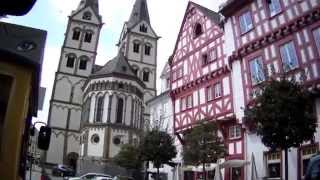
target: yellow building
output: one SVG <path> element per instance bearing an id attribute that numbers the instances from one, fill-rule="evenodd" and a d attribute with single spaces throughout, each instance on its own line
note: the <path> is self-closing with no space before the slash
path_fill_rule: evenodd
<path id="1" fill-rule="evenodd" d="M 32 117 L 37 115 L 38 105 L 38 95 L 42 63 L 46 37 L 46 32 L 41 30 L 6 23 L 0 22 L 0 180 L 17 180 L 23 178 L 25 171 L 25 163 L 27 148 L 28 148 L 29 128 L 31 123 Z"/>

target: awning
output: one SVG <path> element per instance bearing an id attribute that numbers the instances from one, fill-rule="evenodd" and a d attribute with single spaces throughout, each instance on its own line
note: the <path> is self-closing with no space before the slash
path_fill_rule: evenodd
<path id="1" fill-rule="evenodd" d="M 250 161 L 240 160 L 229 160 L 224 162 L 220 165 L 222 169 L 223 168 L 229 168 L 244 167 L 245 165 L 249 165 L 250 163 Z"/>

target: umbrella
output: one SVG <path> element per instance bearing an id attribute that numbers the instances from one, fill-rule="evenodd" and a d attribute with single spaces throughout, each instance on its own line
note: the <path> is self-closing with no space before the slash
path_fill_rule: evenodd
<path id="1" fill-rule="evenodd" d="M 222 176 L 220 170 L 220 165 L 218 164 L 215 168 L 215 173 L 214 180 L 222 180 Z"/>
<path id="2" fill-rule="evenodd" d="M 254 155 L 252 152 L 251 163 L 252 161 L 251 166 L 251 180 L 258 180 L 258 175 L 256 166 L 255 161 Z"/>
<path id="3" fill-rule="evenodd" d="M 230 160 L 226 161 L 220 165 L 224 168 L 231 168 L 242 167 L 251 163 L 249 161 L 241 160 Z"/>

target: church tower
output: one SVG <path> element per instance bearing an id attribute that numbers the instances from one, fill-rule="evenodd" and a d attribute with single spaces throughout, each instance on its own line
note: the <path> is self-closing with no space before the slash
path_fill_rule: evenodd
<path id="1" fill-rule="evenodd" d="M 156 81 L 157 73 L 156 75 L 157 63 L 157 42 L 160 37 L 156 34 L 151 25 L 147 3 L 147 0 L 136 0 L 131 13 L 129 20 L 125 23 L 118 43 L 119 51 L 123 52 L 127 58 L 129 63 L 132 67 L 136 75 L 143 81 L 146 86 L 144 93 L 145 110 L 144 115 L 144 120 L 147 122 L 150 118 L 150 111 L 146 103 L 151 99 L 156 96 Z"/>
<path id="2" fill-rule="evenodd" d="M 83 94 L 82 88 L 88 77 L 93 71 L 96 57 L 100 31 L 103 25 L 101 16 L 99 14 L 99 7 L 98 0 L 81 0 L 81 1 L 77 9 L 70 14 L 64 41 L 61 51 L 61 54 L 57 71 L 55 77 L 54 85 L 51 98 L 48 119 L 48 123 L 52 130 L 50 147 L 46 155 L 46 162 L 50 164 L 68 164 L 75 167 L 78 156 L 80 140 L 79 136 Z"/>

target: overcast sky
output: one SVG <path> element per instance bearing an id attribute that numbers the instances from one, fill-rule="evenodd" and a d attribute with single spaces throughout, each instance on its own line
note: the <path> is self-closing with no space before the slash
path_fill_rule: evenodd
<path id="1" fill-rule="evenodd" d="M 13 23 L 32 27 L 48 31 L 47 42 L 45 52 L 42 74 L 41 86 L 46 87 L 47 89 L 44 106 L 44 110 L 38 113 L 39 120 L 47 122 L 48 112 L 54 78 L 58 65 L 61 48 L 64 38 L 68 17 L 72 10 L 76 9 L 81 0 L 38 0 L 33 9 L 26 15 L 22 17 L 9 17 L 1 20 Z M 157 70 L 159 75 L 164 65 L 168 58 L 172 53 L 188 2 L 188 0 L 148 0 L 148 5 L 151 23 L 152 26 L 158 35 L 162 37 L 159 41 L 158 52 L 158 65 Z M 135 0 L 100 0 L 100 11 L 104 24 L 100 38 L 96 63 L 102 65 L 117 54 L 117 48 L 115 45 L 120 35 L 124 22 L 128 20 Z M 195 0 L 193 1 L 214 11 L 218 11 L 219 7 L 225 0 Z M 160 88 L 158 79 L 158 88 Z"/>

